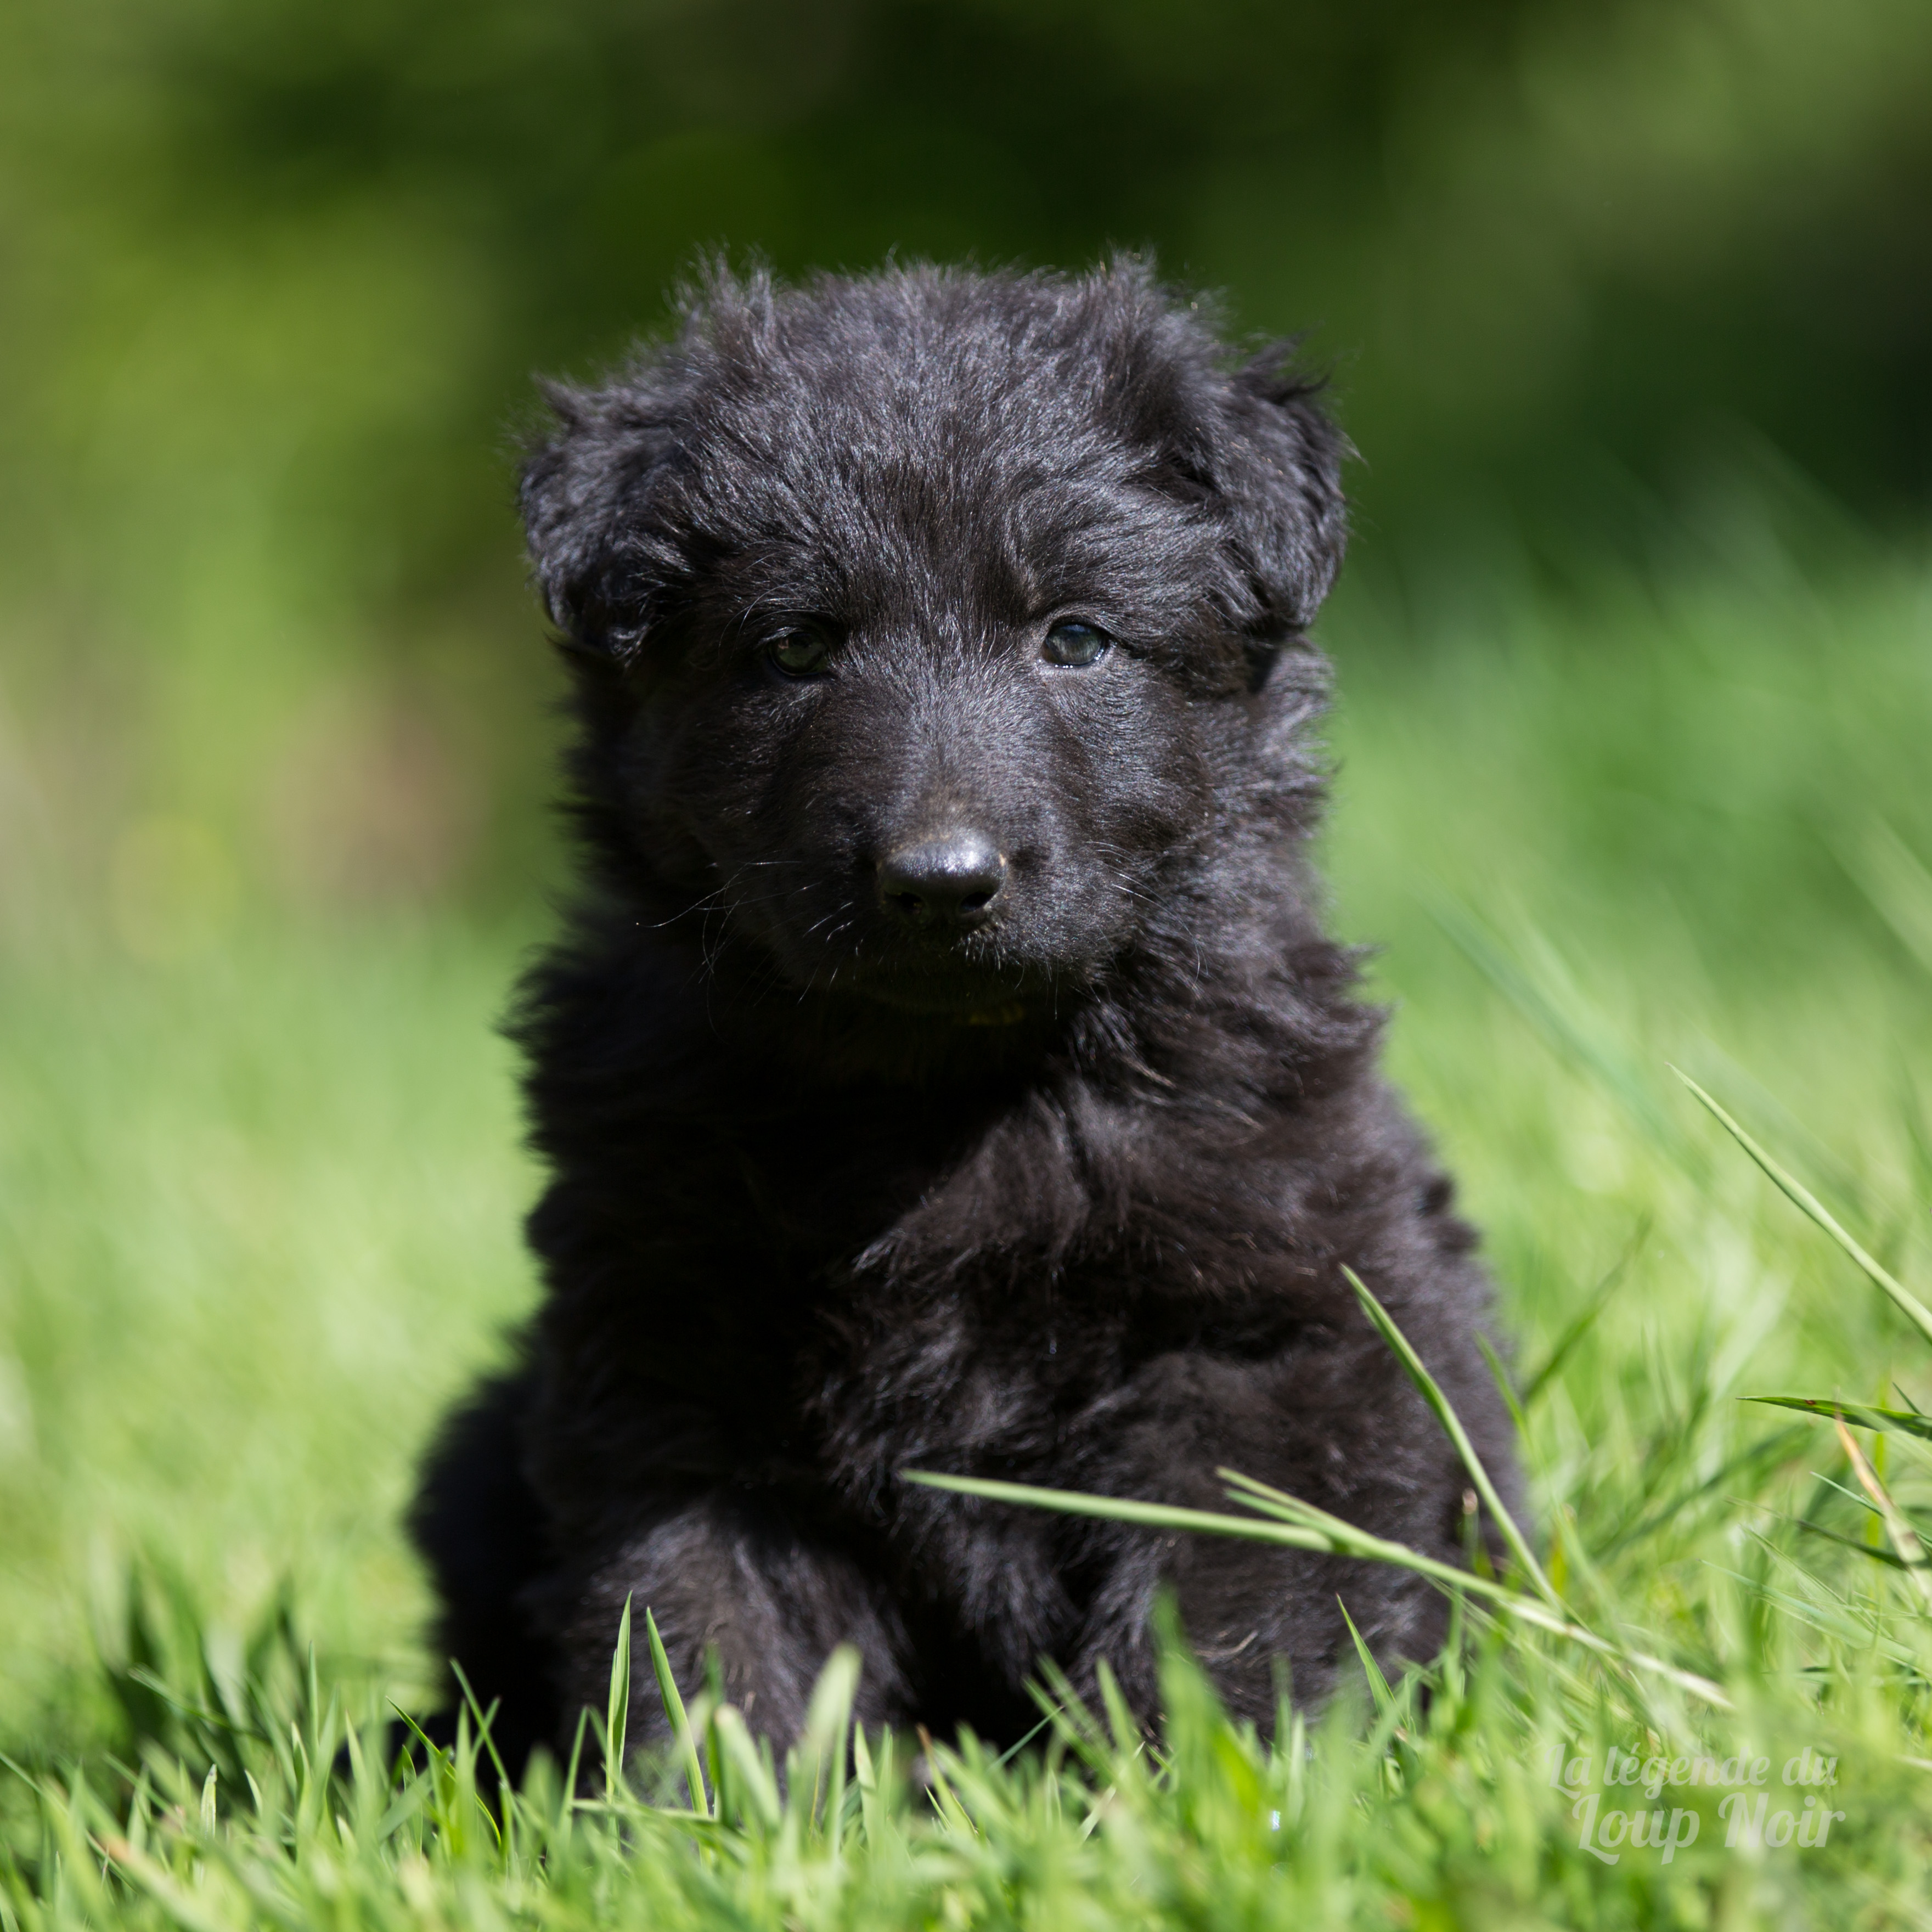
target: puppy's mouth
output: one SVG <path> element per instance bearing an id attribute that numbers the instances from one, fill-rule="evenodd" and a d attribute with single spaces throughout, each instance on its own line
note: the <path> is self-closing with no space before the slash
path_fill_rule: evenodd
<path id="1" fill-rule="evenodd" d="M 929 862 L 922 876 L 908 863 L 877 880 L 866 874 L 857 889 L 836 873 L 762 897 L 749 897 L 734 909 L 741 927 L 797 994 L 845 1010 L 842 1024 L 863 1026 L 867 1011 L 970 1030 L 988 1039 L 1053 1021 L 1093 987 L 1112 952 L 1113 932 L 1094 932 L 1076 895 L 1062 889 L 1042 916 L 1037 898 L 1004 879 L 987 880 L 984 904 L 962 862 L 947 874 Z"/>
<path id="2" fill-rule="evenodd" d="M 834 972 L 814 974 L 815 989 L 868 1006 L 934 1023 L 998 1033 L 1052 1014 L 1068 990 L 1064 973 L 1054 963 L 998 955 L 982 937 L 979 944 L 926 952 L 898 949 L 845 958 Z"/>
<path id="3" fill-rule="evenodd" d="M 974 1028 L 996 1029 L 1019 1026 L 1048 1003 L 1046 992 L 1007 983 L 988 986 L 982 978 L 976 985 L 966 982 L 965 976 L 939 977 L 923 975 L 878 974 L 840 980 L 826 990 L 845 992 L 869 1004 L 944 1023 Z"/>

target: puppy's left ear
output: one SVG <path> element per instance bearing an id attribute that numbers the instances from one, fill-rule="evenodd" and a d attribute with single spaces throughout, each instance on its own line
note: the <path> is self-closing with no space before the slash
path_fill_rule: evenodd
<path id="1" fill-rule="evenodd" d="M 1311 623 L 1339 568 L 1346 541 L 1346 509 L 1340 474 L 1349 445 L 1318 400 L 1322 385 L 1294 370 L 1292 344 L 1273 344 L 1229 378 L 1227 431 L 1217 468 L 1220 488 L 1252 593 L 1258 604 L 1258 628 L 1279 636 L 1299 632 Z"/>

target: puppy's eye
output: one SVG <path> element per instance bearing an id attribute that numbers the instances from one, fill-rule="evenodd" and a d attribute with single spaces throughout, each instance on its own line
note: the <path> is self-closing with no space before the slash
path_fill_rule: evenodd
<path id="1" fill-rule="evenodd" d="M 1076 621 L 1064 621 L 1054 624 L 1048 632 L 1042 650 L 1046 662 L 1059 665 L 1082 668 L 1094 664 L 1107 654 L 1113 640 L 1096 626 Z"/>
<path id="2" fill-rule="evenodd" d="M 769 640 L 765 647 L 766 658 L 779 672 L 789 677 L 802 678 L 815 675 L 824 669 L 830 641 L 823 632 L 813 627 L 802 627 L 783 633 Z"/>

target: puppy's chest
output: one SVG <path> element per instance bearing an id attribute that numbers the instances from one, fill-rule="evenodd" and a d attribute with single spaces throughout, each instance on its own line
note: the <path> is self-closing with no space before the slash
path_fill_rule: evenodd
<path id="1" fill-rule="evenodd" d="M 799 1130 L 782 1141 L 815 1157 L 774 1163 L 742 1142 L 732 1151 L 744 1188 L 740 1238 L 757 1231 L 740 1314 L 761 1304 L 760 1321 L 736 1322 L 731 1352 L 742 1372 L 760 1353 L 767 1376 L 790 1384 L 784 1432 L 799 1445 L 815 1438 L 835 1464 L 869 1485 L 884 1471 L 927 1458 L 987 1471 L 1054 1464 L 1135 1382 L 1178 1352 L 1256 1359 L 1290 1346 L 1306 1312 L 1275 1283 L 1238 1280 L 1251 1255 L 1205 1292 L 1201 1262 L 1209 1228 L 1183 1226 L 1204 1213 L 1196 1183 L 1183 1207 L 1150 1187 L 1146 1199 L 1092 1200 L 1065 1150 L 1021 1142 L 1004 1120 L 964 1137 L 925 1121 L 848 1119 L 814 1144 Z M 1209 1217 L 1218 1240 L 1231 1220 L 1220 1211 Z"/>
<path id="2" fill-rule="evenodd" d="M 901 1468 L 922 1466 L 1040 1480 L 1108 1442 L 1129 1417 L 1180 1373 L 1266 1373 L 1319 1332 L 1292 1300 L 1267 1291 L 1243 1300 L 1203 1302 L 1190 1283 L 1148 1277 L 1123 1253 L 1102 1251 L 1069 1264 L 982 1256 L 952 1271 L 854 1277 L 820 1307 L 804 1384 L 809 1426 L 838 1471 L 854 1486 L 872 1490 Z"/>
<path id="3" fill-rule="evenodd" d="M 1044 1273 L 1036 1279 L 927 1280 L 858 1276 L 821 1307 L 806 1396 L 808 1413 L 836 1466 L 869 1482 L 892 1468 L 927 1458 L 950 1466 L 1023 1466 L 1053 1452 L 1097 1391 L 1119 1383 L 1126 1369 L 1124 1325 L 1117 1318 L 1079 1321 L 1060 1285 Z"/>

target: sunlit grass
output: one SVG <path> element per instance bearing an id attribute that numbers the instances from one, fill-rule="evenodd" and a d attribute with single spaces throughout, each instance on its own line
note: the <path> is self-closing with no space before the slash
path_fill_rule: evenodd
<path id="1" fill-rule="evenodd" d="M 1862 1474 L 1827 1420 L 1745 1397 L 1817 1395 L 1871 1410 L 1932 1408 L 1932 1346 L 1823 1227 L 1800 1212 L 1672 1076 L 1685 1069 L 1909 1295 L 1932 1303 L 1932 587 L 1895 562 L 1817 584 L 1796 572 L 1612 586 L 1568 607 L 1519 598 L 1493 627 L 1445 634 L 1362 604 L 1337 613 L 1339 787 L 1327 856 L 1345 932 L 1383 942 L 1372 983 L 1395 1004 L 1391 1064 L 1440 1142 L 1496 1272 L 1533 1497 L 1527 1534 L 1567 1614 L 1606 1640 L 1712 1682 L 1733 1708 L 1470 1603 L 1430 1686 L 1372 1678 L 1271 1753 L 1226 1724 L 1178 1649 L 1167 1658 L 1168 1730 L 1154 1750 L 1098 1714 L 1066 1713 L 1013 1761 L 878 1738 L 828 1815 L 829 1746 L 815 1784 L 770 1785 L 713 1704 L 693 1706 L 706 1818 L 681 1760 L 633 1791 L 542 1772 L 502 1831 L 476 1800 L 475 1750 L 388 1788 L 378 1736 L 388 1696 L 420 1697 L 422 1591 L 395 1526 L 425 1432 L 532 1292 L 516 1228 L 535 1178 L 519 1151 L 510 1054 L 489 1028 L 536 921 L 278 928 L 252 914 L 195 956 L 154 965 L 119 952 L 79 887 L 58 957 L 22 939 L 0 974 L 0 1742 L 41 1782 L 0 1798 L 16 1864 L 0 1887 L 22 1924 L 490 1923 L 692 1924 L 1922 1924 L 1928 1864 L 1926 1616 L 1878 1490 L 1913 1534 L 1932 1527 L 1924 1447 L 1908 1428 L 1864 1433 Z M 1702 1821 L 1687 1849 L 1592 1857 L 1547 1754 L 1726 1750 L 1744 1738 L 1780 1763 L 1804 1747 L 1838 1756 L 1840 1823 L 1824 1850 L 1726 1850 L 1715 1791 L 1660 1798 Z M 362 1762 L 333 1794 L 324 1775 L 352 1720 Z M 130 1625 L 126 1577 L 142 1553 L 178 1586 L 145 1586 Z"/>
<path id="2" fill-rule="evenodd" d="M 161 969 L 102 954 L 50 968 L 15 962 L 4 972 L 0 1203 L 0 1726 L 15 1738 L 67 1668 L 87 1659 L 102 1605 L 116 1614 L 126 1562 L 145 1550 L 183 1573 L 220 1619 L 245 1616 L 290 1571 L 332 1648 L 406 1664 L 423 1600 L 395 1527 L 425 1430 L 526 1303 L 530 1275 L 518 1238 L 533 1179 L 520 1144 L 509 1048 L 491 1030 L 518 958 L 518 936 L 451 925 L 436 929 L 255 936 Z"/>

